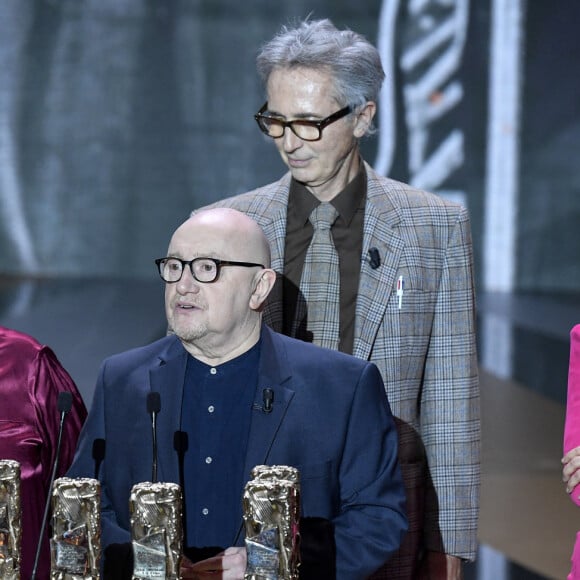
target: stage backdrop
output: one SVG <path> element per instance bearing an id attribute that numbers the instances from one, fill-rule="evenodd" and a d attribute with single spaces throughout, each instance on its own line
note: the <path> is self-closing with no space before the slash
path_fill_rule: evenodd
<path id="1" fill-rule="evenodd" d="M 340 27 L 352 27 L 379 45 L 388 77 L 379 107 L 379 135 L 362 144 L 365 158 L 382 172 L 467 204 L 472 213 L 478 284 L 494 290 L 494 273 L 503 271 L 504 254 L 509 262 L 497 288 L 512 290 L 574 292 L 580 288 L 580 175 L 576 161 L 579 142 L 579 76 L 575 73 L 580 39 L 574 27 L 580 16 L 580 4 L 575 0 L 547 3 L 493 0 L 424 0 L 315 0 L 311 1 L 231 0 L 2 0 L 0 10 L 0 275 L 92 278 L 149 278 L 154 275 L 152 259 L 164 254 L 171 232 L 195 207 L 273 181 L 285 170 L 273 146 L 259 133 L 252 116 L 265 99 L 253 66 L 258 48 L 283 25 L 309 15 L 313 18 L 329 17 Z M 490 72 L 502 69 L 502 58 L 515 69 L 497 82 L 496 103 L 514 104 L 506 118 L 491 107 Z M 490 162 L 490 134 L 509 137 L 508 183 L 500 177 L 507 158 L 501 154 Z M 493 40 L 505 33 L 516 41 L 493 53 Z M 500 210 L 489 212 L 490 198 Z"/>

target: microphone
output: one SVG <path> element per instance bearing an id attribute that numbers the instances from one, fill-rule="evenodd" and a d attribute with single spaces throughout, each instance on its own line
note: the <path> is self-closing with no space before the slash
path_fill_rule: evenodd
<path id="1" fill-rule="evenodd" d="M 95 463 L 94 478 L 98 479 L 99 472 L 101 464 L 105 457 L 105 450 L 106 446 L 105 439 L 101 438 L 97 438 L 93 441 L 92 452 L 92 456 Z"/>
<path id="2" fill-rule="evenodd" d="M 52 488 L 57 473 L 63 433 L 64 421 L 66 416 L 71 409 L 72 405 L 72 394 L 69 392 L 60 392 L 58 395 L 57 406 L 60 416 L 60 420 L 55 457 L 48 489 L 43 517 L 40 530 L 31 578 L 31 580 L 35 580 L 44 538 L 47 523 L 50 509 Z"/>
<path id="3" fill-rule="evenodd" d="M 178 461 L 179 479 L 183 495 L 182 510 L 182 521 L 187 523 L 187 499 L 185 493 L 185 474 L 184 470 L 185 462 L 185 455 L 188 450 L 189 445 L 187 432 L 178 430 L 174 432 L 173 445 L 178 457 Z M 183 545 L 188 547 L 187 530 L 187 526 L 183 524 Z"/>
<path id="4" fill-rule="evenodd" d="M 370 257 L 369 260 L 370 265 L 372 269 L 376 269 L 380 266 L 381 262 L 380 255 L 378 249 L 375 247 L 371 247 L 368 251 Z"/>
<path id="5" fill-rule="evenodd" d="M 152 429 L 153 458 L 152 461 L 152 483 L 157 483 L 157 424 L 156 426 L 157 416 L 161 409 L 161 400 L 159 392 L 151 391 L 153 392 L 148 393 L 147 400 L 147 412 L 151 415 Z"/>
<path id="6" fill-rule="evenodd" d="M 188 449 L 188 433 L 184 431 L 174 431 L 174 449 L 179 456 L 184 456 Z"/>
<path id="7" fill-rule="evenodd" d="M 262 394 L 263 398 L 263 404 L 262 411 L 267 414 L 271 413 L 274 399 L 274 391 L 270 388 L 264 389 Z"/>

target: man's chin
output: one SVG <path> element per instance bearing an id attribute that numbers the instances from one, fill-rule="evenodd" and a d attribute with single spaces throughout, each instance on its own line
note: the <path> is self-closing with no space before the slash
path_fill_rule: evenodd
<path id="1" fill-rule="evenodd" d="M 295 180 L 302 184 L 307 185 L 309 180 L 309 176 L 306 168 L 300 168 L 289 166 L 290 172 L 294 180 Z"/>
<path id="2" fill-rule="evenodd" d="M 203 337 L 206 333 L 206 329 L 201 327 L 184 327 L 178 324 L 173 327 L 174 334 L 182 341 L 185 342 L 193 342 Z"/>

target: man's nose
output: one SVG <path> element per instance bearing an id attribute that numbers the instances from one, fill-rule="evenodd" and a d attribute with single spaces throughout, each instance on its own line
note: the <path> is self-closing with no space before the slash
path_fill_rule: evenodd
<path id="1" fill-rule="evenodd" d="M 289 152 L 293 151 L 297 149 L 302 145 L 303 141 L 294 133 L 290 127 L 285 127 L 284 131 L 284 135 L 281 137 L 283 141 L 283 145 L 284 151 Z"/>
<path id="2" fill-rule="evenodd" d="M 199 291 L 200 284 L 194 277 L 190 267 L 186 266 L 182 274 L 181 279 L 177 283 L 177 288 L 178 292 L 182 294 L 190 292 L 195 292 Z"/>

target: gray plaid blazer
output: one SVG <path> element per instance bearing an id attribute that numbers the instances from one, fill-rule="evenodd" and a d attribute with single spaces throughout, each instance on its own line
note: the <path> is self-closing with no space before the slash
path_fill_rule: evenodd
<path id="1" fill-rule="evenodd" d="M 472 560 L 476 554 L 480 480 L 480 426 L 479 393 L 475 338 L 475 311 L 470 224 L 467 209 L 436 196 L 378 175 L 366 164 L 368 183 L 353 352 L 355 356 L 374 362 L 380 369 L 399 432 L 399 456 L 407 493 L 407 506 L 410 528 L 400 553 L 378 577 L 411 578 L 422 550 L 438 551 Z M 259 223 L 271 244 L 272 266 L 280 276 L 283 272 L 287 206 L 291 178 L 289 173 L 278 181 L 250 192 L 220 201 L 208 207 L 231 207 L 244 212 Z M 264 320 L 278 332 L 282 329 L 282 284 L 277 283 L 264 312 Z M 368 248 L 378 248 L 381 266 L 372 270 L 368 260 Z M 395 286 L 400 275 L 405 279 L 401 310 Z"/>

